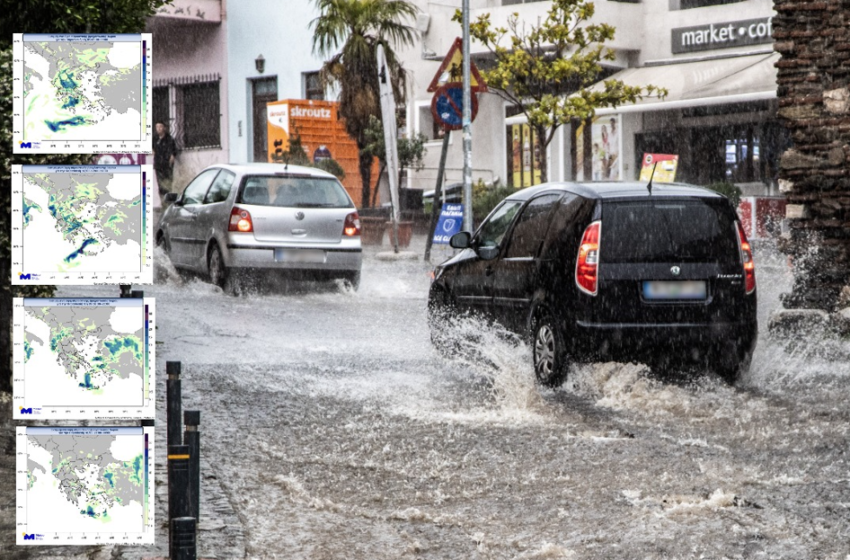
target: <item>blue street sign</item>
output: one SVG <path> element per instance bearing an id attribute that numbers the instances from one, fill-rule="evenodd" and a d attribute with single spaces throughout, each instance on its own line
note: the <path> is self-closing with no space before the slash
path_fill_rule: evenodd
<path id="1" fill-rule="evenodd" d="M 463 100 L 463 90 L 461 84 L 455 83 L 442 86 L 438 89 L 432 99 L 431 109 L 433 118 L 446 130 L 458 130 L 462 128 Z M 471 101 L 471 117 L 473 121 L 477 115 L 478 105 L 476 96 L 472 94 Z"/>
<path id="2" fill-rule="evenodd" d="M 436 227 L 432 242 L 435 244 L 448 244 L 451 237 L 455 234 L 461 231 L 463 220 L 463 204 L 444 203 Z"/>

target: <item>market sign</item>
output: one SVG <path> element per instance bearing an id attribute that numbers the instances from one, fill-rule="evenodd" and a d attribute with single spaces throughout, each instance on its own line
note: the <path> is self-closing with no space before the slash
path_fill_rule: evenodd
<path id="1" fill-rule="evenodd" d="M 677 54 L 769 43 L 773 42 L 772 35 L 772 17 L 761 18 L 721 23 L 715 23 L 696 26 L 672 29 L 672 53 Z"/>

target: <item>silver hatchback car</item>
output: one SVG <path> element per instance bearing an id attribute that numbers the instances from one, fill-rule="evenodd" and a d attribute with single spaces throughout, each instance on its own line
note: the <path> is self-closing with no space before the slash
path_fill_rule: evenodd
<path id="1" fill-rule="evenodd" d="M 214 284 L 237 291 L 241 280 L 251 273 L 279 271 L 284 274 L 315 279 L 345 279 L 356 289 L 359 285 L 362 260 L 359 217 L 353 202 L 334 175 L 312 168 L 276 164 L 252 163 L 214 165 L 204 170 L 190 182 L 181 195 L 170 193 L 163 199 L 170 204 L 158 225 L 155 239 L 158 246 L 162 246 L 176 267 L 207 274 Z"/>

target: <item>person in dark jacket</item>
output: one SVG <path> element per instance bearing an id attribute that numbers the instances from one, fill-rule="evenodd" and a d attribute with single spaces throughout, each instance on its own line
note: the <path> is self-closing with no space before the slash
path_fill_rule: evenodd
<path id="1" fill-rule="evenodd" d="M 155 124 L 156 134 L 153 141 L 154 161 L 154 168 L 156 175 L 160 192 L 163 195 L 171 191 L 173 172 L 173 167 L 177 151 L 177 147 L 175 141 L 169 133 L 166 125 L 160 121 Z"/>

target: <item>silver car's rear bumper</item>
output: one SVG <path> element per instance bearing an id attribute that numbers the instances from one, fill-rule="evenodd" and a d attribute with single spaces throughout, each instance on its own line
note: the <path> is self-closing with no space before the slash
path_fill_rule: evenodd
<path id="1" fill-rule="evenodd" d="M 343 239 L 338 243 L 332 244 L 317 243 L 313 244 L 273 244 L 257 242 L 248 236 L 231 234 L 227 247 L 227 254 L 224 258 L 226 266 L 233 268 L 269 269 L 280 270 L 316 270 L 339 271 L 360 271 L 362 262 L 362 251 L 359 238 Z M 324 252 L 324 262 L 287 261 L 279 258 L 281 249 L 289 251 L 289 255 L 300 250 L 311 251 L 314 255 L 318 251 Z"/>

